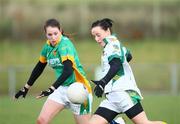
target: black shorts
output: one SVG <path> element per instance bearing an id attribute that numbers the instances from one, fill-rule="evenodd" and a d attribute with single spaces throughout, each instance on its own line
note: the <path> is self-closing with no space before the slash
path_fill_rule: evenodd
<path id="1" fill-rule="evenodd" d="M 119 114 L 121 113 L 118 113 L 107 108 L 103 107 L 99 107 L 94 114 L 96 114 L 102 117 L 108 121 L 109 122 L 110 122 Z M 124 112 L 128 117 L 128 118 L 132 119 L 133 118 L 137 115 L 143 111 L 143 108 L 140 102 L 139 102 L 131 108 L 125 112 Z"/>

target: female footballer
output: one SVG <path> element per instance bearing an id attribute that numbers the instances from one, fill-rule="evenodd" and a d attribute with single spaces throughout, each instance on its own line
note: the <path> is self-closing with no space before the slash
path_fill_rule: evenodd
<path id="1" fill-rule="evenodd" d="M 116 36 L 112 34 L 112 27 L 113 23 L 112 20 L 106 18 L 104 19 L 93 22 L 91 28 L 91 32 L 94 37 L 95 41 L 103 47 L 103 53 L 101 58 L 102 60 L 102 71 L 103 75 L 104 75 L 102 79 L 98 81 L 91 81 L 94 82 L 96 86 L 94 90 L 96 96 L 98 97 L 102 97 L 102 94 L 105 93 L 105 98 L 100 104 L 95 113 L 91 118 L 89 123 L 87 124 L 107 124 L 113 120 L 117 115 L 121 113 L 125 113 L 131 121 L 135 124 L 165 124 L 165 122 L 157 121 L 150 121 L 147 117 L 140 102 L 142 98 L 140 91 L 137 86 L 130 66 L 128 62 L 130 61 L 132 57 L 127 53 L 129 53 L 125 47 L 119 41 Z"/>
<path id="2" fill-rule="evenodd" d="M 90 85 L 88 81 L 85 76 L 85 73 L 81 64 L 79 60 L 78 55 L 75 48 L 70 39 L 66 36 L 65 36 L 62 28 L 59 23 L 56 19 L 50 19 L 45 22 L 44 29 L 47 39 L 47 41 L 43 47 L 41 52 L 40 57 L 38 62 L 34 68 L 29 78 L 29 79 L 23 88 L 16 93 L 15 98 L 17 99 L 21 96 L 25 98 L 26 95 L 31 86 L 33 85 L 36 80 L 42 73 L 47 64 L 54 70 L 56 75 L 57 79 L 47 90 L 41 92 L 39 96 L 37 96 L 37 98 L 41 98 L 47 96 L 49 96 L 48 97 L 43 107 L 37 120 L 37 124 L 48 124 L 55 116 L 56 115 L 63 110 L 63 109 L 68 108 L 73 112 L 76 124 L 82 124 L 87 123 L 90 117 L 91 108 L 92 104 L 92 93 Z M 80 82 L 84 83 L 84 84 L 87 89 L 89 93 L 89 97 L 86 104 L 72 104 L 67 97 L 67 89 L 69 85 L 73 83 L 74 82 Z"/>

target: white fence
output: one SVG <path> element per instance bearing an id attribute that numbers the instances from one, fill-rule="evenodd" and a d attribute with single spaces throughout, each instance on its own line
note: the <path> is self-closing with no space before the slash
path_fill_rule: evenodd
<path id="1" fill-rule="evenodd" d="M 135 77 L 139 87 L 144 91 L 146 91 L 152 93 L 158 92 L 160 93 L 165 92 L 173 95 L 177 95 L 179 93 L 180 89 L 180 64 L 133 64 L 132 67 Z M 9 96 L 13 96 L 16 90 L 17 89 L 23 86 L 25 82 L 28 79 L 33 67 L 31 66 L 12 66 L 14 67 L 3 68 L 5 67 L 0 67 L 0 95 L 4 94 L 8 94 Z M 84 65 L 85 69 L 89 79 L 98 79 L 98 71 L 99 67 L 98 65 L 94 65 L 88 66 L 90 65 Z M 42 77 L 38 82 L 49 82 L 53 80 L 54 80 L 54 76 L 53 71 L 47 68 L 44 72 L 45 72 Z M 46 84 L 44 83 L 45 84 L 40 84 L 42 85 Z"/>

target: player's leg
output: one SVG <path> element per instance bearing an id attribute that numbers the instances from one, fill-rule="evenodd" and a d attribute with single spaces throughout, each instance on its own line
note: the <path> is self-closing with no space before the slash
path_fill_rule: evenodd
<path id="1" fill-rule="evenodd" d="M 167 124 L 165 122 L 159 121 L 152 121 L 148 120 L 148 117 L 147 119 L 146 115 L 144 111 L 140 113 L 133 118 L 131 120 L 136 124 Z"/>
<path id="2" fill-rule="evenodd" d="M 96 111 L 95 113 L 91 118 L 88 124 L 98 124 L 96 123 L 101 124 L 108 124 L 112 122 L 112 120 L 120 113 L 114 112 L 116 111 L 111 110 L 108 108 L 109 104 L 109 101 L 105 100 L 102 101 L 104 102 L 101 102 L 100 106 Z M 104 107 L 101 107 L 101 105 L 104 105 Z M 105 106 L 106 104 L 106 108 Z"/>
<path id="3" fill-rule="evenodd" d="M 74 113 L 74 116 L 76 124 L 88 124 L 89 121 L 91 117 L 91 114 L 79 115 L 75 115 Z"/>
<path id="4" fill-rule="evenodd" d="M 119 117 L 115 119 L 110 122 L 109 124 L 126 124 L 124 119 L 121 117 Z"/>
<path id="5" fill-rule="evenodd" d="M 144 112 L 142 107 L 140 103 L 138 103 L 125 112 L 127 116 L 131 119 L 134 124 L 167 124 L 161 121 L 152 121 L 148 120 L 148 119 L 145 112 Z"/>
<path id="6" fill-rule="evenodd" d="M 89 94 L 88 99 L 84 104 L 76 104 L 70 103 L 70 108 L 74 115 L 75 120 L 76 124 L 88 124 L 88 120 L 89 121 L 91 117 L 92 105 L 92 94 Z"/>
<path id="7" fill-rule="evenodd" d="M 125 124 L 124 120 L 121 118 L 117 118 L 117 119 L 115 122 L 114 120 L 109 123 L 107 120 L 111 121 L 114 116 L 111 116 L 112 118 L 105 118 L 107 117 L 103 115 L 100 115 L 96 114 L 92 115 L 92 118 L 90 114 L 85 114 L 87 115 L 74 115 L 76 123 L 77 124 Z M 108 115 L 110 115 L 109 113 Z M 122 120 L 119 120 L 120 119 Z"/>
<path id="8" fill-rule="evenodd" d="M 122 113 L 121 109 L 118 108 L 120 108 L 119 105 L 121 106 L 122 102 L 121 101 L 125 100 L 123 98 L 122 100 L 121 93 L 112 92 L 107 94 L 106 93 L 106 98 L 108 99 L 104 99 L 99 106 L 99 107 L 96 111 L 95 113 L 91 118 L 89 122 L 89 124 L 112 124 L 116 122 L 114 121 L 113 120 L 118 114 Z M 120 102 L 117 102 L 119 101 L 120 99 Z"/>
<path id="9" fill-rule="evenodd" d="M 65 108 L 66 104 L 67 101 L 63 100 L 66 98 L 66 95 L 63 95 L 66 93 L 67 87 L 61 87 L 61 86 L 50 95 L 49 96 L 44 105 L 37 120 L 37 124 L 48 124 L 54 117 L 57 113 L 61 111 Z"/>
<path id="10" fill-rule="evenodd" d="M 99 115 L 95 114 L 93 116 L 92 114 L 91 120 L 90 118 L 89 123 L 86 124 L 108 124 L 108 121 L 103 117 Z"/>
<path id="11" fill-rule="evenodd" d="M 95 123 L 102 124 L 125 124 L 125 122 L 123 118 L 121 117 L 116 118 L 118 119 L 112 120 L 112 121 L 108 123 L 108 121 L 103 117 L 99 115 L 95 114 L 96 115 L 93 115 L 89 122 L 89 123 L 86 124 L 97 124 Z"/>
<path id="12" fill-rule="evenodd" d="M 63 109 L 64 109 L 64 105 L 58 103 L 50 99 L 47 99 L 47 100 L 44 105 L 37 120 L 37 124 L 48 124 L 54 117 L 57 113 Z"/>

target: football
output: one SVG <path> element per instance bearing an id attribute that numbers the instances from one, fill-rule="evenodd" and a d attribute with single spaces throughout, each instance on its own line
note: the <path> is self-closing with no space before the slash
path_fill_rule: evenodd
<path id="1" fill-rule="evenodd" d="M 88 97 L 88 93 L 85 87 L 82 83 L 78 82 L 75 82 L 73 83 L 68 87 L 67 92 L 67 96 L 69 100 L 73 103 L 77 104 L 81 104 L 85 102 L 86 101 Z"/>

